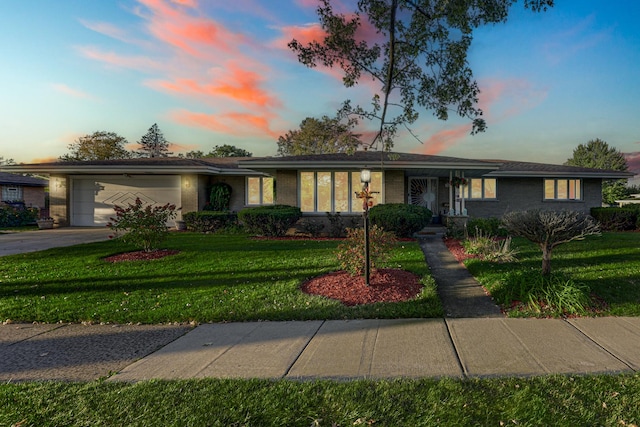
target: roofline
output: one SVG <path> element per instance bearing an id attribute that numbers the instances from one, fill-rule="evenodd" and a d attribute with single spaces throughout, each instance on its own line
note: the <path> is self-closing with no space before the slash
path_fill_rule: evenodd
<path id="1" fill-rule="evenodd" d="M 3 166 L 1 170 L 15 172 L 42 173 L 58 175 L 59 174 L 77 175 L 122 174 L 144 174 L 167 175 L 181 175 L 189 173 L 208 175 L 223 175 L 227 176 L 232 175 L 262 175 L 262 173 L 253 170 L 241 168 L 221 168 L 213 166 L 163 166 L 151 165 L 147 166 L 143 165 L 77 165 L 61 166 L 60 164 L 52 165 L 43 164 L 43 165 L 34 164 L 30 165 L 15 165 Z"/>
<path id="2" fill-rule="evenodd" d="M 497 170 L 486 174 L 485 177 L 511 177 L 534 178 L 539 178 L 543 177 L 554 178 L 562 177 L 571 178 L 586 178 L 609 179 L 626 179 L 631 178 L 636 175 L 629 172 L 601 171 L 603 172 L 557 171 L 501 171 Z"/>
<path id="3" fill-rule="evenodd" d="M 385 161 L 381 166 L 379 161 L 369 161 L 357 160 L 342 161 L 338 160 L 314 162 L 309 160 L 289 161 L 284 161 L 255 159 L 255 160 L 240 161 L 238 164 L 244 167 L 254 169 L 311 169 L 316 170 L 320 168 L 345 169 L 360 169 L 364 168 L 375 169 L 441 169 L 445 168 L 450 169 L 468 169 L 493 171 L 500 168 L 501 164 L 489 163 L 480 161 L 464 162 L 430 162 L 408 161 Z"/>

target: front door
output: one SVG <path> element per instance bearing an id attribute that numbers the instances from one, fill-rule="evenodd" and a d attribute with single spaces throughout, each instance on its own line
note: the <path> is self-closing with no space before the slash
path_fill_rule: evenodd
<path id="1" fill-rule="evenodd" d="M 432 212 L 434 216 L 438 215 L 437 189 L 438 187 L 438 178 L 428 177 L 409 177 L 409 191 L 408 198 L 410 204 L 428 208 Z"/>

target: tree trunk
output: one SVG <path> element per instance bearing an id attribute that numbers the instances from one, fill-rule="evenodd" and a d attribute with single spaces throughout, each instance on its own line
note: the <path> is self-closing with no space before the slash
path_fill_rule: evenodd
<path id="1" fill-rule="evenodd" d="M 551 274 L 551 261 L 552 247 L 549 245 L 541 245 L 542 253 L 542 275 L 546 276 Z"/>

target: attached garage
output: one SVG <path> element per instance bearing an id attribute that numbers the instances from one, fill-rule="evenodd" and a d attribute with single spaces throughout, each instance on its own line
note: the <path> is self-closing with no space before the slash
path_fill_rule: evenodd
<path id="1" fill-rule="evenodd" d="M 139 197 L 145 205 L 162 205 L 169 203 L 181 207 L 181 177 L 177 175 L 134 175 L 125 174 L 117 176 L 113 175 L 71 176 L 70 226 L 105 226 L 115 214 L 114 206 L 129 206 Z"/>

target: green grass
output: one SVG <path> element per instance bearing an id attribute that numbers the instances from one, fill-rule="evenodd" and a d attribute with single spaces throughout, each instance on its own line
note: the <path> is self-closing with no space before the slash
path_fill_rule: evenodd
<path id="1" fill-rule="evenodd" d="M 614 316 L 640 316 L 640 233 L 603 233 L 603 236 L 592 236 L 584 240 L 560 245 L 554 250 L 552 258 L 552 272 L 557 277 L 562 277 L 575 283 L 576 287 L 587 286 L 591 293 L 604 300 L 606 304 L 598 314 Z M 471 273 L 491 292 L 496 291 L 503 285 L 505 278 L 518 274 L 525 277 L 529 276 L 533 282 L 541 275 L 541 251 L 537 246 L 523 239 L 514 239 L 513 246 L 518 250 L 517 261 L 503 264 L 493 263 L 476 259 L 467 260 L 465 264 Z M 520 312 L 512 311 L 509 315 L 539 315 L 535 312 Z"/>
<path id="2" fill-rule="evenodd" d="M 583 377 L 555 376 L 529 378 L 412 380 L 333 382 L 329 381 L 297 382 L 285 380 L 214 380 L 152 381 L 133 384 L 99 382 L 83 383 L 33 383 L 0 385 L 0 426 L 168 426 L 302 426 L 510 426 L 627 426 L 640 424 L 640 375 L 609 375 Z"/>
<path id="3" fill-rule="evenodd" d="M 416 242 L 402 242 L 394 252 L 390 265 L 412 271 L 425 278 L 426 287 L 416 300 L 398 303 L 347 307 L 336 301 L 299 292 L 299 286 L 307 279 L 339 269 L 334 251 L 339 241 L 291 240 L 255 240 L 243 235 L 219 235 L 188 233 L 172 233 L 163 247 L 180 250 L 180 254 L 158 260 L 109 263 L 102 259 L 107 256 L 134 249 L 116 240 L 18 255 L 0 257 L 0 320 L 58 322 L 109 322 L 118 323 L 209 322 L 228 321 L 427 317 L 440 317 L 442 310 L 422 252 Z"/>

